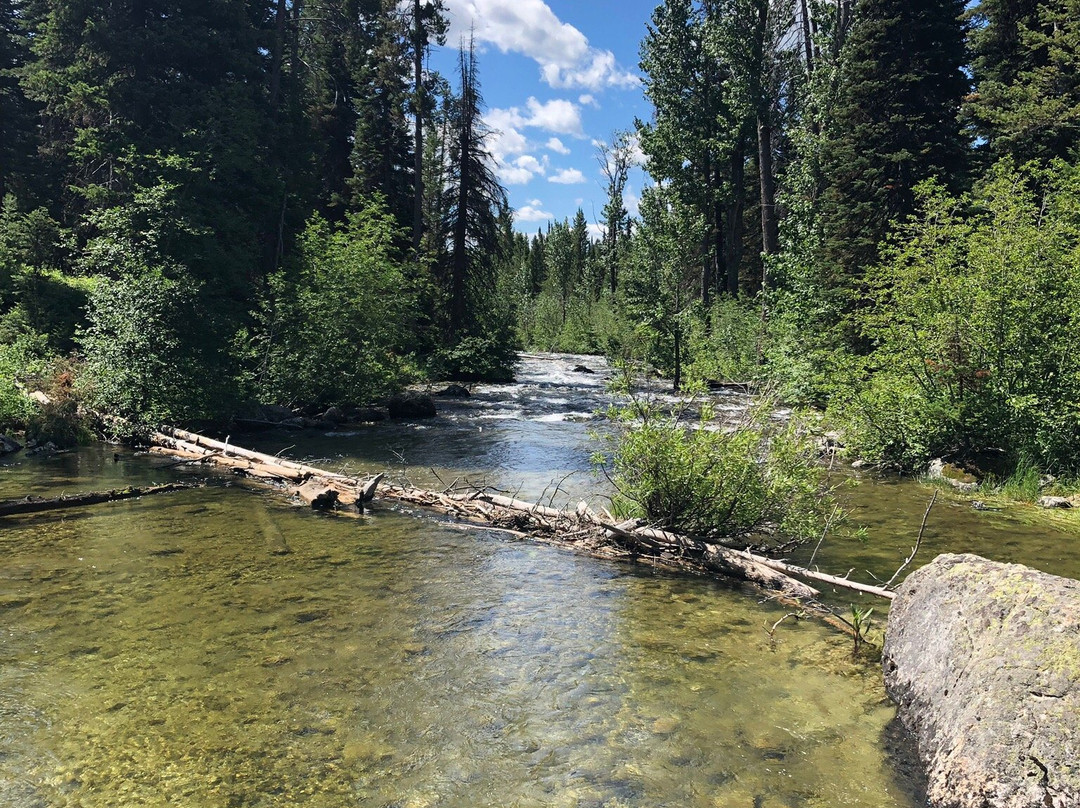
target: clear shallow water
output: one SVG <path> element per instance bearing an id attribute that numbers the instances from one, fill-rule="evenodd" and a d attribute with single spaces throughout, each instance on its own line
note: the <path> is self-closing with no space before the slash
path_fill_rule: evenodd
<path id="1" fill-rule="evenodd" d="M 851 661 L 848 639 L 817 623 L 785 621 L 771 641 L 765 631 L 787 611 L 736 587 L 602 562 L 388 509 L 358 520 L 321 515 L 285 505 L 275 495 L 219 484 L 214 487 L 0 524 L 0 806 L 462 806 L 903 806 L 920 805 L 919 784 L 910 777 L 910 747 L 899 736 L 875 666 Z M 487 388 L 468 402 L 444 403 L 438 423 L 376 425 L 353 435 L 265 434 L 251 440 L 275 451 L 299 442 L 292 454 L 322 456 L 353 468 L 387 468 L 425 484 L 430 479 L 481 475 L 498 486 L 533 497 L 571 471 L 556 497 L 572 499 L 598 485 L 587 472 L 589 422 L 553 418 L 603 404 L 602 379 L 569 373 L 570 359 L 535 358 L 526 367 L 522 387 Z M 0 463 L 0 497 L 104 488 L 190 477 L 192 468 L 165 469 L 160 459 L 94 446 L 72 454 Z M 871 546 L 829 540 L 818 557 L 838 569 L 851 551 L 861 566 L 894 568 L 913 540 L 928 491 L 906 484 L 853 488 L 874 518 Z M 984 535 L 988 548 L 1027 541 L 1040 562 L 1068 556 L 1067 535 L 1010 524 L 1010 516 L 936 506 L 926 544 L 946 545 L 950 525 Z M 273 554 L 283 537 L 291 553 Z"/>

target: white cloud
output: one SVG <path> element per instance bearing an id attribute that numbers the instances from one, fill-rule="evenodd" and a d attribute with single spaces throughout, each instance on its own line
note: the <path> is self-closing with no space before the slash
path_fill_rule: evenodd
<path id="1" fill-rule="evenodd" d="M 582 122 L 579 107 L 571 102 L 563 99 L 555 99 L 542 103 L 531 97 L 526 101 L 530 114 L 527 125 L 557 133 L 583 137 Z"/>
<path id="2" fill-rule="evenodd" d="M 578 100 L 581 105 L 585 106 L 589 106 L 598 107 L 599 105 L 595 98 L 592 94 L 581 94 Z"/>
<path id="3" fill-rule="evenodd" d="M 561 170 L 549 178 L 549 182 L 560 184 L 576 184 L 585 183 L 586 179 L 583 173 L 577 169 L 572 168 Z"/>
<path id="4" fill-rule="evenodd" d="M 593 241 L 598 241 L 602 240 L 605 234 L 605 228 L 603 224 L 594 222 L 592 223 L 588 223 L 587 228 L 590 236 Z"/>
<path id="5" fill-rule="evenodd" d="M 502 161 L 511 156 L 523 153 L 529 149 L 530 145 L 526 137 L 514 127 L 510 125 L 499 125 L 492 120 L 490 113 L 485 120 L 493 131 L 489 136 L 486 142 L 487 148 L 497 161 Z"/>
<path id="6" fill-rule="evenodd" d="M 498 173 L 501 179 L 508 185 L 526 184 L 538 175 L 546 174 L 547 157 L 541 162 L 531 155 L 523 155 L 510 162 L 499 161 L 498 168 Z"/>
<path id="7" fill-rule="evenodd" d="M 623 206 L 631 217 L 636 218 L 640 216 L 640 197 L 629 184 L 623 192 Z"/>
<path id="8" fill-rule="evenodd" d="M 552 214 L 541 209 L 539 200 L 533 200 L 531 203 L 520 208 L 515 211 L 515 217 L 518 221 L 525 222 L 529 222 L 546 221 L 554 218 Z"/>
<path id="9" fill-rule="evenodd" d="M 590 90 L 598 90 L 604 87 L 636 87 L 639 83 L 638 77 L 617 65 L 613 52 L 592 48 L 580 30 L 560 20 L 543 0 L 447 0 L 446 4 L 451 22 L 450 43 L 465 37 L 471 32 L 476 41 L 491 43 L 504 52 L 516 52 L 533 59 L 539 64 L 543 78 L 553 87 L 579 87 Z"/>
<path id="10" fill-rule="evenodd" d="M 551 137 L 546 144 L 546 148 L 551 151 L 561 155 L 570 155 L 570 149 L 564 145 L 560 139 L 556 137 Z"/>
<path id="11" fill-rule="evenodd" d="M 527 99 L 525 112 L 519 107 L 491 109 L 484 118 L 492 129 L 505 133 L 509 132 L 516 133 L 520 129 L 529 127 L 542 129 L 553 133 L 584 137 L 580 108 L 572 102 L 564 99 L 553 99 L 542 103 L 533 96 Z"/>
<path id="12" fill-rule="evenodd" d="M 544 80 L 554 88 L 569 88 L 582 87 L 593 89 L 610 86 L 628 89 L 640 86 L 640 79 L 634 74 L 619 68 L 616 64 L 614 54 L 610 51 L 594 51 L 587 62 L 569 67 L 552 64 L 543 64 L 541 70 Z"/>

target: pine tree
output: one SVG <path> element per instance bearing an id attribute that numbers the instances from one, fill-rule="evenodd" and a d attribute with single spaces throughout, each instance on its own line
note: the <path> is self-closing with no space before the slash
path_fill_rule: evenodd
<path id="1" fill-rule="evenodd" d="M 498 220 L 500 211 L 506 207 L 506 194 L 494 172 L 494 162 L 486 145 L 488 131 L 482 119 L 483 103 L 478 77 L 475 51 L 471 42 L 467 49 L 462 49 L 459 60 L 461 90 L 453 109 L 450 124 L 452 142 L 447 192 L 449 201 L 446 207 L 446 231 L 450 236 L 448 266 L 449 318 L 446 331 L 452 339 L 467 334 L 481 321 L 484 301 L 490 299 L 495 287 L 494 259 L 500 247 Z"/>
<path id="2" fill-rule="evenodd" d="M 627 225 L 629 214 L 625 207 L 624 195 L 633 158 L 633 146 L 629 132 L 615 132 L 610 143 L 599 143 L 597 147 L 597 158 L 606 183 L 607 200 L 603 209 L 604 232 L 603 245 L 609 291 L 613 298 L 616 293 L 619 270 L 619 256 L 620 236 Z"/>
<path id="3" fill-rule="evenodd" d="M 18 74 L 29 58 L 27 32 L 20 19 L 24 12 L 19 0 L 0 0 L 0 202 L 10 192 L 19 197 L 28 197 L 32 186 L 41 186 L 34 179 L 36 173 L 34 157 L 37 147 L 35 120 L 37 111 L 26 96 L 18 80 Z"/>
<path id="4" fill-rule="evenodd" d="M 1080 144 L 1080 0 L 982 0 L 975 9 L 971 40 L 973 76 L 977 88 L 964 109 L 985 149 L 993 159 L 1008 154 L 1019 164 L 1033 159 L 1045 162 L 1057 157 L 1069 159 Z"/>
<path id="5" fill-rule="evenodd" d="M 915 185 L 933 176 L 952 186 L 963 179 L 967 145 L 958 121 L 958 109 L 969 85 L 964 75 L 963 0 L 862 0 L 856 8 L 855 19 L 842 54 L 836 102 L 826 132 L 821 165 L 826 186 L 822 196 L 819 222 L 823 235 L 821 262 L 827 287 L 849 297 L 846 306 L 857 305 L 862 294 L 861 281 L 864 271 L 878 260 L 879 246 L 893 223 L 913 213 Z"/>
<path id="6" fill-rule="evenodd" d="M 730 293 L 737 290 L 737 258 L 725 245 L 724 219 L 741 224 L 740 196 L 731 190 L 742 185 L 741 173 L 747 130 L 732 119 L 731 111 L 724 104 L 722 85 L 726 77 L 705 44 L 713 3 L 707 2 L 698 8 L 691 0 L 668 0 L 656 9 L 641 49 L 645 94 L 654 107 L 653 120 L 637 126 L 642 149 L 648 158 L 647 169 L 655 180 L 668 183 L 674 192 L 673 199 L 699 217 L 700 294 L 706 306 L 724 266 L 725 286 Z"/>
<path id="7" fill-rule="evenodd" d="M 411 7 L 410 45 L 412 50 L 413 82 L 411 102 L 414 128 L 413 213 L 413 249 L 418 255 L 421 249 L 424 225 L 424 134 L 426 118 L 432 113 L 431 92 L 431 79 L 425 75 L 424 65 L 431 40 L 443 45 L 448 24 L 442 0 L 412 0 Z"/>

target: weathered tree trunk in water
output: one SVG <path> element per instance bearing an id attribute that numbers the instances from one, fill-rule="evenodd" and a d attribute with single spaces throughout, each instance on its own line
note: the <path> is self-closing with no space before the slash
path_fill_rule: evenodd
<path id="1" fill-rule="evenodd" d="M 197 487 L 195 484 L 183 483 L 174 483 L 158 486 L 139 488 L 134 487 L 107 491 L 90 492 L 45 499 L 33 499 L 29 498 L 0 502 L 0 517 L 21 515 L 87 506 L 135 498 Z"/>
<path id="2" fill-rule="evenodd" d="M 582 503 L 573 512 L 477 490 L 466 493 L 437 492 L 385 483 L 381 474 L 373 477 L 352 477 L 235 446 L 178 429 L 167 428 L 153 436 L 156 452 L 187 458 L 194 457 L 264 479 L 290 483 L 289 492 L 320 510 L 353 507 L 363 513 L 363 504 L 375 497 L 376 489 L 382 499 L 422 506 L 480 525 L 506 530 L 538 541 L 571 548 L 599 558 L 630 558 L 670 568 L 717 573 L 753 583 L 764 589 L 802 602 L 813 601 L 819 592 L 791 576 L 820 580 L 831 585 L 891 598 L 891 591 L 819 573 L 696 537 L 673 533 L 629 522 L 617 523 L 599 516 Z"/>

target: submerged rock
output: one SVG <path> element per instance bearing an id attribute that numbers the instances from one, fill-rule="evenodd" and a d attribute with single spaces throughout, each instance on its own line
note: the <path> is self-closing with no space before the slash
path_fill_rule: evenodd
<path id="1" fill-rule="evenodd" d="M 1040 507 L 1048 509 L 1067 509 L 1073 507 L 1073 502 L 1067 498 L 1059 496 L 1044 496 L 1039 499 L 1037 503 Z"/>
<path id="2" fill-rule="evenodd" d="M 584 365 L 580 364 L 573 367 L 573 372 L 577 373 L 590 374 L 594 374 L 595 371 Z"/>
<path id="3" fill-rule="evenodd" d="M 390 418 L 425 418 L 437 416 L 434 400 L 429 396 L 416 392 L 408 391 L 392 396 L 386 404 Z"/>
<path id="4" fill-rule="evenodd" d="M 928 777 L 928 802 L 936 808 L 1069 808 L 1080 805 L 1080 582 L 1043 573 L 1020 565 L 991 562 L 978 556 L 945 554 L 910 575 L 898 591 L 890 612 L 883 653 L 886 691 L 898 703 L 900 720 L 915 734 Z"/>
<path id="5" fill-rule="evenodd" d="M 443 397 L 470 397 L 471 395 L 470 391 L 464 386 L 457 384 L 450 384 L 442 390 L 435 393 L 436 396 Z"/>
<path id="6" fill-rule="evenodd" d="M 21 444 L 6 435 L 0 434 L 0 455 L 3 455 L 16 452 L 23 448 Z"/>

